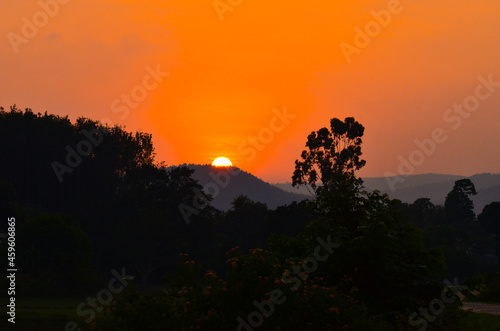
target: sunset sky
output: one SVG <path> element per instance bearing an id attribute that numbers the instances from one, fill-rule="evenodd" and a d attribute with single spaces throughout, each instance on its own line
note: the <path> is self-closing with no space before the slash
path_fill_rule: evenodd
<path id="1" fill-rule="evenodd" d="M 288 181 L 309 133 L 328 125 L 331 118 L 353 116 L 365 126 L 363 150 L 367 164 L 359 175 L 372 177 L 398 173 L 402 159 L 414 158 L 414 174 L 431 172 L 464 175 L 486 172 L 500 173 L 500 1 L 496 0 L 409 0 L 371 1 L 349 0 L 241 0 L 165 0 L 143 1 L 115 0 L 1 0 L 0 7 L 3 16 L 0 22 L 0 106 L 7 108 L 11 105 L 70 117 L 73 121 L 82 116 L 153 134 L 158 160 L 171 165 L 186 163 L 205 164 L 220 156 L 227 157 L 237 166 L 269 182 Z M 415 140 L 433 139 L 433 130 L 438 138 L 434 151 L 420 152 Z M 447 110 L 465 103 L 465 108 L 456 113 Z M 357 31 L 365 31 L 365 27 L 372 28 L 364 38 Z M 380 24 L 372 14 L 382 12 L 390 15 L 379 14 Z M 489 80 L 499 83 L 483 84 Z"/>

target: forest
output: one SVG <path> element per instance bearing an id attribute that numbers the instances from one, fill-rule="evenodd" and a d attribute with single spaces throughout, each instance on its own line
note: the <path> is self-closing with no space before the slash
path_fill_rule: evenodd
<path id="1" fill-rule="evenodd" d="M 71 297 L 73 316 L 55 321 L 58 329 L 73 330 L 448 330 L 487 329 L 500 323 L 494 316 L 482 317 L 460 309 L 463 299 L 500 303 L 500 202 L 489 203 L 477 216 L 470 198 L 477 193 L 473 182 L 467 179 L 457 180 L 442 205 L 435 205 L 426 196 L 407 204 L 376 191 L 367 191 L 357 173 L 366 163 L 362 158 L 364 127 L 352 117 L 331 119 L 327 126 L 311 133 L 305 138 L 305 149 L 297 158 L 291 180 L 295 186 L 309 186 L 312 198 L 272 209 L 245 196 L 235 197 L 228 211 L 219 210 L 210 204 L 212 198 L 192 176 L 194 171 L 184 166 L 172 166 L 156 160 L 152 136 L 142 132 L 129 133 L 124 127 L 108 125 L 83 117 L 72 123 L 67 117 L 18 109 L 15 105 L 8 110 L 0 108 L 0 197 L 1 233 L 8 233 L 8 217 L 16 220 L 16 256 L 20 268 L 16 285 L 18 301 L 36 299 L 42 302 Z M 213 168 L 214 173 L 240 170 Z M 0 244 L 2 252 L 7 251 L 7 244 L 3 239 Z M 7 287 L 7 277 L 1 277 L 2 286 Z"/>

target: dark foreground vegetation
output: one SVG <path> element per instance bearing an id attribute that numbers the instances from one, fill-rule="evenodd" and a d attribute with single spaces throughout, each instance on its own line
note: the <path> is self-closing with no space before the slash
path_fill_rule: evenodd
<path id="1" fill-rule="evenodd" d="M 310 134 L 292 178 L 294 185 L 308 185 L 314 194 L 313 199 L 268 210 L 267 206 L 242 196 L 235 198 L 230 211 L 222 212 L 209 205 L 211 198 L 191 176 L 193 171 L 184 167 L 167 168 L 155 160 L 151 135 L 143 133 L 130 133 L 119 127 L 109 127 L 83 117 L 73 124 L 66 118 L 13 108 L 9 111 L 0 110 L 0 196 L 1 232 L 6 232 L 6 217 L 16 218 L 16 254 L 20 272 L 17 279 L 18 324 L 34 329 L 131 330 L 342 330 L 469 330 L 493 330 L 500 327 L 500 317 L 467 313 L 461 310 L 457 294 L 472 295 L 477 300 L 498 301 L 500 285 L 498 264 L 500 229 L 500 203 L 492 203 L 476 218 L 469 196 L 476 193 L 471 180 L 459 180 L 446 198 L 445 206 L 436 206 L 423 197 L 408 205 L 378 192 L 367 192 L 355 172 L 365 165 L 361 151 L 364 127 L 352 118 L 332 119 L 329 127 Z M 213 169 L 215 175 L 232 169 Z M 2 240 L 2 252 L 6 252 L 6 243 Z"/>

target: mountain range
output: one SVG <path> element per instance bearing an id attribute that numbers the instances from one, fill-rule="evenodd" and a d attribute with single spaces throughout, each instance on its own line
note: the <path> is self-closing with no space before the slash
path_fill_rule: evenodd
<path id="1" fill-rule="evenodd" d="M 445 200 L 447 195 L 452 189 L 456 180 L 467 178 L 471 180 L 479 194 L 471 197 L 474 203 L 476 214 L 481 212 L 485 205 L 495 201 L 500 201 L 500 174 L 483 173 L 474 175 L 469 177 L 463 176 L 439 174 L 429 174 L 411 175 L 395 177 L 371 177 L 363 178 L 365 188 L 369 191 L 378 190 L 383 193 L 387 193 L 391 198 L 400 200 L 404 202 L 411 203 L 420 197 L 429 198 L 435 204 L 444 205 Z M 307 194 L 308 192 L 305 187 L 296 188 L 292 187 L 291 183 L 279 183 L 274 185 L 286 191 L 298 193 Z"/>
<path id="2" fill-rule="evenodd" d="M 260 179 L 255 176 L 236 167 L 231 167 L 227 168 L 208 165 L 184 164 L 186 166 L 194 170 L 192 177 L 197 180 L 204 188 L 205 193 L 211 194 L 214 199 L 211 204 L 217 209 L 226 211 L 232 207 L 233 199 L 240 195 L 243 195 L 256 202 L 265 203 L 270 209 L 274 209 L 279 206 L 290 204 L 294 201 L 300 201 L 311 197 L 307 195 L 287 191 L 272 185 Z"/>
<path id="3" fill-rule="evenodd" d="M 212 206 L 221 210 L 229 210 L 235 197 L 243 195 L 254 201 L 264 203 L 271 209 L 297 201 L 301 201 L 312 197 L 307 188 L 303 186 L 298 188 L 292 187 L 291 183 L 280 183 L 270 184 L 255 176 L 236 167 L 219 168 L 209 165 L 183 164 L 194 170 L 193 177 L 204 187 L 205 191 L 213 196 Z M 467 177 L 462 175 L 430 174 L 408 175 L 396 177 L 369 177 L 363 178 L 365 188 L 369 191 L 378 190 L 383 193 L 387 193 L 391 198 L 400 200 L 404 202 L 411 203 L 420 198 L 430 198 L 434 204 L 443 205 L 447 194 L 451 191 L 456 180 L 467 178 L 474 183 L 478 194 L 472 197 L 475 207 L 476 214 L 480 213 L 486 204 L 496 201 L 500 201 L 500 174 L 483 173 Z"/>

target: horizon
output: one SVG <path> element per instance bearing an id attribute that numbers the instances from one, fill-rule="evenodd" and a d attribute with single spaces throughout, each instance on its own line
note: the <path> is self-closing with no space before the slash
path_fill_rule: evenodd
<path id="1" fill-rule="evenodd" d="M 416 176 L 435 175 L 442 176 L 446 176 L 463 177 L 468 178 L 481 175 L 500 175 L 500 172 L 484 172 L 482 173 L 476 173 L 469 176 L 453 174 L 439 173 L 426 173 L 406 175 L 395 175 L 398 176 L 405 177 Z M 165 166 L 166 168 L 170 167 L 191 166 L 191 165 L 198 166 L 209 166 L 220 170 L 226 167 L 216 167 L 208 163 L 204 164 L 186 163 L 182 163 L 175 165 L 169 165 Z M 237 168 L 244 172 L 248 173 L 270 184 L 291 184 L 291 181 L 287 182 L 272 182 L 265 180 L 246 170 L 236 166 L 232 165 L 233 166 L 227 166 L 228 168 L 233 167 Z M 385 176 L 365 177 L 359 176 L 359 178 L 364 179 L 377 179 L 386 178 Z M 319 182 L 318 185 L 322 185 Z"/>

